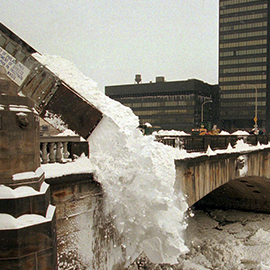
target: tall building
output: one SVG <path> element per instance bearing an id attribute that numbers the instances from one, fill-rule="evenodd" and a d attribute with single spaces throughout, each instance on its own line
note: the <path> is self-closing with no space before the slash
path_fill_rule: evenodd
<path id="1" fill-rule="evenodd" d="M 219 89 L 218 85 L 210 85 L 204 82 L 194 79 L 183 81 L 165 81 L 164 77 L 156 77 L 156 82 L 145 83 L 141 83 L 141 78 L 137 74 L 135 80 L 137 84 L 106 86 L 105 89 L 105 94 L 111 98 L 114 99 L 131 108 L 133 111 L 140 119 L 140 124 L 149 123 L 157 129 L 173 130 L 183 130 L 189 132 L 194 128 L 200 127 L 202 121 L 210 127 L 213 124 L 217 124 L 218 119 Z"/>
<path id="2" fill-rule="evenodd" d="M 270 55 L 269 46 L 269 39 L 270 35 L 269 30 L 269 0 L 220 0 L 219 29 L 219 85 L 221 90 L 220 111 L 220 118 L 223 129 L 232 130 L 241 128 L 246 129 L 251 129 L 257 124 L 260 129 L 266 129 L 269 133 L 270 129 L 269 76 L 269 59 Z"/>

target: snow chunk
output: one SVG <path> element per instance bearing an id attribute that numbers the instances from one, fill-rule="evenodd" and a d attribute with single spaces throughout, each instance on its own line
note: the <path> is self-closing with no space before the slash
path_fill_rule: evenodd
<path id="1" fill-rule="evenodd" d="M 149 128 L 151 128 L 153 126 L 149 123 L 147 122 L 143 124 L 145 125 L 145 126 Z"/>
<path id="2" fill-rule="evenodd" d="M 250 146 L 241 139 L 242 140 L 239 140 L 237 141 L 235 146 L 234 147 L 237 152 L 241 152 L 248 151 L 251 149 L 251 146 Z"/>
<path id="3" fill-rule="evenodd" d="M 265 231 L 264 229 L 260 228 L 255 234 L 248 239 L 247 244 L 250 245 L 260 245 L 264 244 L 268 246 L 269 245 L 270 233 L 269 231 Z"/>
<path id="4" fill-rule="evenodd" d="M 63 132 L 68 129 L 67 125 L 66 125 L 60 117 L 60 116 L 57 115 L 50 112 L 46 111 L 44 119 L 46 121 L 56 129 L 60 131 L 61 132 Z"/>

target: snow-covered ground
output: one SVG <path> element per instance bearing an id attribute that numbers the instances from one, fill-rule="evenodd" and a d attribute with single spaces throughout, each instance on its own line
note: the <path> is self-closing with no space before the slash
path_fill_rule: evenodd
<path id="1" fill-rule="evenodd" d="M 185 242 L 190 250 L 186 255 L 181 257 L 181 263 L 174 269 L 191 270 L 201 270 L 212 269 L 225 270 L 229 269 L 236 270 L 265 270 L 270 269 L 270 214 L 233 211 L 212 210 L 208 212 L 195 211 L 193 217 L 188 218 L 188 227 L 184 234 Z"/>

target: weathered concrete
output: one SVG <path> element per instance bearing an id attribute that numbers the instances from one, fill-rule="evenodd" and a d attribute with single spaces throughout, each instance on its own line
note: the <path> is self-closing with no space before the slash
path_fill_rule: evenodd
<path id="1" fill-rule="evenodd" d="M 116 231 L 108 216 L 105 215 L 104 206 L 104 194 L 101 185 L 95 181 L 92 174 L 74 174 L 56 178 L 46 179 L 46 182 L 50 184 L 51 192 L 51 198 L 52 202 L 56 207 L 56 216 L 58 265 L 62 269 L 91 269 L 95 270 L 118 269 L 123 269 L 121 263 L 122 252 L 120 247 L 121 243 Z"/>
<path id="2" fill-rule="evenodd" d="M 266 206 L 266 202 L 270 200 L 270 193 L 266 191 L 270 188 L 269 180 L 270 178 L 270 149 L 265 149 L 247 153 L 219 154 L 215 156 L 201 156 L 201 157 L 175 161 L 176 169 L 176 179 L 175 186 L 176 190 L 181 191 L 187 195 L 187 202 L 190 207 L 211 192 L 217 189 L 227 183 L 229 183 L 230 188 L 236 188 L 239 199 L 240 195 L 244 198 L 252 197 L 258 206 L 264 201 L 265 209 L 270 209 L 270 205 Z M 226 198 L 222 198 L 222 202 L 226 200 Z"/>
<path id="3" fill-rule="evenodd" d="M 26 184 L 21 181 L 15 180 L 11 177 L 15 174 L 31 171 L 35 172 L 40 165 L 39 152 L 39 119 L 33 112 L 33 102 L 29 99 L 24 97 L 3 95 L 0 94 L 0 138 L 0 180 L 3 184 L 14 187 Z M 28 181 L 37 191 L 44 179 L 39 179 L 39 178 L 34 181 Z"/>

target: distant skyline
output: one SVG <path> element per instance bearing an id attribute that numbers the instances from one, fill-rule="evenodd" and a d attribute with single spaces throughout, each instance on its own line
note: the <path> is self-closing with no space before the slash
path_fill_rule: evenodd
<path id="1" fill-rule="evenodd" d="M 87 76 L 96 81 L 101 91 L 108 85 L 130 84 L 134 83 L 135 74 L 141 74 L 143 83 L 154 81 L 156 76 L 164 76 L 167 81 L 187 80 L 195 78 L 211 84 L 218 83 L 218 1 L 208 0 L 148 0 L 126 1 L 84 0 L 71 1 L 67 0 L 1 0 L 2 18 L 1 22 L 26 42 L 42 54 L 58 55 L 72 62 Z"/>

